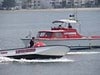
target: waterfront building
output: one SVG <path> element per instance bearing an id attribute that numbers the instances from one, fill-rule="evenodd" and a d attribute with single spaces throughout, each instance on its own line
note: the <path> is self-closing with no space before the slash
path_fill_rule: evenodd
<path id="1" fill-rule="evenodd" d="M 22 9 L 22 0 L 16 0 L 16 7 L 15 5 L 16 9 L 20 10 L 18 9 Z"/>
<path id="2" fill-rule="evenodd" d="M 41 0 L 24 0 L 26 1 L 22 1 L 22 4 L 23 8 L 30 9 L 40 9 L 41 7 Z"/>
<path id="3" fill-rule="evenodd" d="M 44 8 L 42 9 L 51 8 L 66 8 L 79 7 L 94 7 L 98 2 L 98 0 L 23 0 L 23 3 L 22 4 L 27 7 L 27 10 L 29 8 L 33 9 L 37 9 Z"/>
<path id="4" fill-rule="evenodd" d="M 40 8 L 44 9 L 57 8 L 67 8 L 80 7 L 95 7 L 97 4 L 99 7 L 100 3 L 100 0 L 14 0 L 16 1 L 16 5 L 15 8 L 20 9 L 42 9 Z M 0 0 L 0 6 L 2 9 L 2 2 L 5 0 Z"/>
<path id="5" fill-rule="evenodd" d="M 41 4 L 42 8 L 61 8 L 62 6 L 62 0 L 41 0 Z"/>
<path id="6" fill-rule="evenodd" d="M 31 8 L 36 9 L 40 9 L 41 7 L 41 0 L 32 0 L 31 3 Z"/>
<path id="7" fill-rule="evenodd" d="M 74 6 L 77 7 L 81 7 L 82 3 L 82 0 L 74 0 Z"/>
<path id="8" fill-rule="evenodd" d="M 76 6 L 77 5 L 79 7 L 92 7 L 96 5 L 96 0 L 74 0 L 74 5 Z"/>
<path id="9" fill-rule="evenodd" d="M 71 9 L 74 5 L 74 0 L 66 0 L 66 7 L 70 8 L 71 6 Z"/>

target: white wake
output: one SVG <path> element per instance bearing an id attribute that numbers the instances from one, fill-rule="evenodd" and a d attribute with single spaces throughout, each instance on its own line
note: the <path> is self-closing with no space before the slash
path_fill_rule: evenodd
<path id="1" fill-rule="evenodd" d="M 33 63 L 31 62 L 35 63 L 33 62 L 44 63 L 51 63 L 64 62 L 74 62 L 74 60 L 68 59 L 66 58 L 68 57 L 56 59 L 40 59 L 42 60 L 38 59 L 29 60 L 25 59 L 13 59 L 6 57 L 0 57 L 0 63 L 3 63 L 14 62 L 27 63 Z M 77 54 L 75 55 L 80 54 L 82 55 L 83 54 L 100 54 L 100 52 L 95 52 L 97 51 L 91 52 L 93 51 L 90 51 L 86 52 L 70 52 L 66 54 L 71 55 Z"/>
<path id="2" fill-rule="evenodd" d="M 100 54 L 100 52 L 95 52 L 97 51 L 91 52 L 93 51 L 90 51 L 86 52 L 70 52 L 66 54 Z"/>
<path id="3" fill-rule="evenodd" d="M 29 63 L 35 62 L 42 63 L 51 63 L 64 62 L 74 62 L 74 60 L 69 59 L 65 58 L 55 59 L 35 59 L 31 60 L 23 59 L 13 59 L 5 57 L 0 57 L 0 63 L 15 62 L 17 62 L 26 63 L 24 62 Z"/>

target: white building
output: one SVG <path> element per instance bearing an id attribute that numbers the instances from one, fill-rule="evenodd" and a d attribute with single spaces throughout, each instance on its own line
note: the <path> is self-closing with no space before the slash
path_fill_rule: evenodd
<path id="1" fill-rule="evenodd" d="M 51 1 L 53 0 L 41 0 L 41 7 L 44 8 L 52 8 Z"/>
<path id="2" fill-rule="evenodd" d="M 63 8 L 63 7 L 74 7 L 74 6 L 77 6 L 77 7 L 86 7 L 86 6 L 89 6 L 89 5 L 92 6 L 92 5 L 95 5 L 96 2 L 97 2 L 97 0 L 19 0 L 19 2 L 22 1 L 22 5 L 25 5 L 27 7 L 27 9 L 31 8 L 31 9 L 40 9 L 40 8 L 44 8 L 45 9 L 45 8 L 61 8 L 62 7 Z M 16 0 L 18 2 L 17 0 Z M 20 4 L 21 4 L 21 3 Z"/>
<path id="3" fill-rule="evenodd" d="M 73 7 L 74 3 L 74 0 L 66 0 L 66 7 Z"/>
<path id="4" fill-rule="evenodd" d="M 84 6 L 82 7 L 90 6 L 94 6 L 96 4 L 96 0 L 74 0 L 74 5 L 78 5 L 76 6 L 80 7 Z"/>
<path id="5" fill-rule="evenodd" d="M 22 9 L 22 0 L 16 0 L 16 9 Z"/>
<path id="6" fill-rule="evenodd" d="M 40 9 L 41 7 L 41 0 L 31 0 L 31 5 L 32 7 L 30 8 L 36 9 Z"/>
<path id="7" fill-rule="evenodd" d="M 82 0 L 74 0 L 74 6 L 81 7 L 82 3 Z"/>
<path id="8" fill-rule="evenodd" d="M 62 3 L 61 5 L 62 1 L 63 0 L 41 0 L 41 4 L 42 8 L 55 8 L 62 7 Z"/>

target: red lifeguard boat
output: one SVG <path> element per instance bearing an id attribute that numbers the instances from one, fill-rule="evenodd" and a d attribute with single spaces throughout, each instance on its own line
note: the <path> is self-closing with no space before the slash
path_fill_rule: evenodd
<path id="1" fill-rule="evenodd" d="M 43 30 L 39 31 L 37 37 L 36 36 L 36 41 L 41 41 L 45 43 L 47 45 L 64 45 L 68 46 L 72 49 L 82 49 L 95 48 L 99 48 L 100 46 L 100 36 L 84 36 L 80 34 L 77 30 L 78 29 L 73 28 L 72 25 L 73 24 L 78 24 L 78 20 L 77 22 L 72 16 L 70 19 L 66 19 L 58 20 L 51 22 L 55 24 L 55 23 L 59 24 L 59 23 L 61 24 L 55 27 L 52 27 L 51 30 Z M 22 39 L 25 45 L 27 45 L 30 39 L 24 38 L 26 39 Z"/>

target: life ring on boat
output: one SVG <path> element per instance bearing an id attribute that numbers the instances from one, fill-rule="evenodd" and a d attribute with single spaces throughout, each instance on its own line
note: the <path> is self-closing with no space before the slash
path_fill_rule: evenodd
<path id="1" fill-rule="evenodd" d="M 42 47 L 46 46 L 46 44 L 40 41 L 38 43 L 37 41 L 34 45 L 34 47 Z"/>

